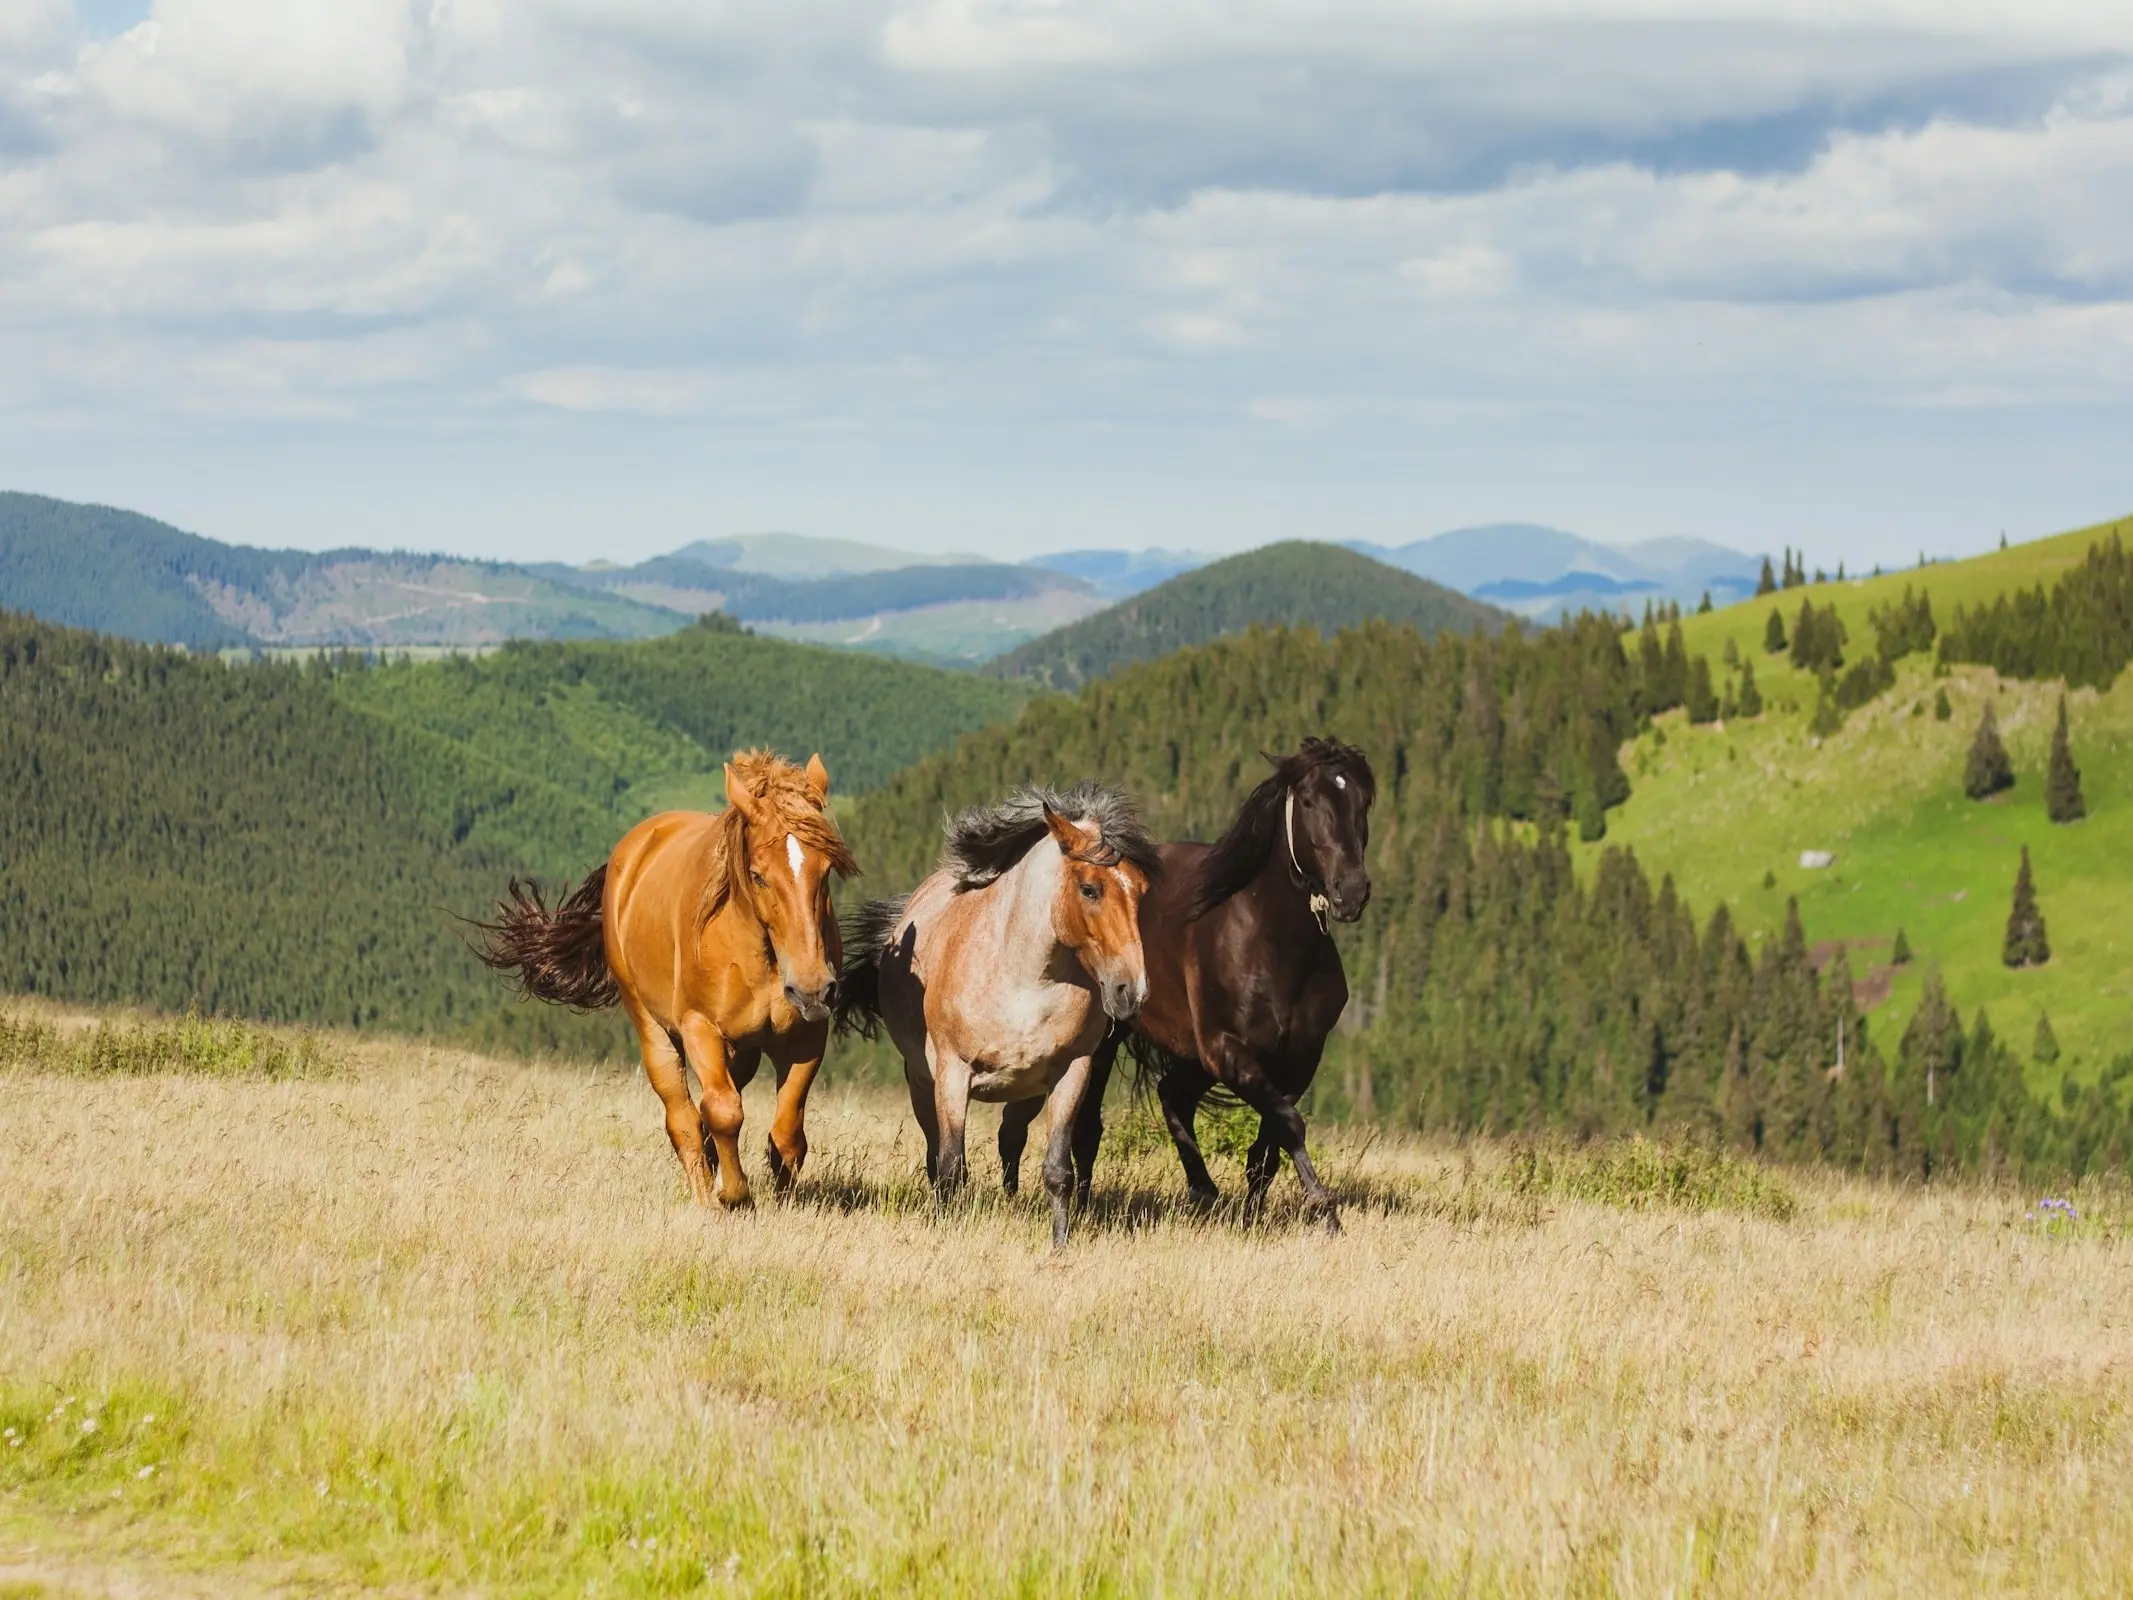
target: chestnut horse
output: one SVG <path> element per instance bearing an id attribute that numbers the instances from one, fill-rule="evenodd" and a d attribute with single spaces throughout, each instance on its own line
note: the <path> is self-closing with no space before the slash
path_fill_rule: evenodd
<path id="1" fill-rule="evenodd" d="M 524 994 L 587 1011 L 621 1003 L 637 1032 L 646 1073 L 664 1104 L 667 1131 L 696 1202 L 711 1204 L 715 1164 L 718 1201 L 730 1208 L 752 1204 L 739 1146 L 745 1088 L 767 1053 L 776 1067 L 777 1103 L 766 1154 L 777 1192 L 787 1192 L 805 1162 L 805 1099 L 823 1057 L 838 990 L 841 943 L 829 893 L 829 874 L 856 875 L 858 868 L 826 809 L 829 778 L 818 754 L 802 769 L 765 750 L 740 753 L 725 768 L 727 807 L 722 813 L 667 812 L 641 822 L 624 836 L 607 861 L 548 910 L 535 885 L 514 880 L 479 953 L 491 967 L 516 972 Z M 686 1072 L 693 1067 L 702 1088 L 701 1108 L 691 1103 Z"/>
<path id="2" fill-rule="evenodd" d="M 1157 848 L 1121 792 L 1084 783 L 1063 794 L 1039 788 L 1020 788 L 998 805 L 971 810 L 947 823 L 943 865 L 906 898 L 868 902 L 853 919 L 839 1026 L 870 1034 L 883 1022 L 903 1058 L 913 1110 L 927 1142 L 927 1174 L 944 1200 L 966 1180 L 965 1125 L 970 1100 L 1046 1103 L 1050 1133 L 1043 1178 L 1052 1202 L 1054 1247 L 1066 1244 L 1073 1177 L 1070 1142 L 1096 1050 L 1113 1022 L 1133 1017 L 1148 989 L 1136 913 L 1157 864 Z"/>
<path id="3" fill-rule="evenodd" d="M 1312 1208 L 1338 1233 L 1337 1206 L 1310 1163 L 1298 1101 L 1314 1080 L 1325 1043 L 1349 997 L 1342 963 L 1325 918 L 1356 921 L 1371 895 L 1364 857 L 1376 781 L 1363 752 L 1330 739 L 1307 738 L 1249 797 L 1217 843 L 1178 842 L 1161 846 L 1161 873 L 1139 908 L 1150 989 L 1130 1034 L 1120 1028 L 1098 1048 L 1072 1143 L 1078 1195 L 1085 1202 L 1100 1141 L 1102 1098 L 1121 1038 L 1150 1076 L 1195 1202 L 1212 1203 L 1218 1194 L 1196 1140 L 1195 1118 L 1202 1101 L 1218 1083 L 1260 1114 L 1260 1131 L 1246 1162 L 1245 1218 L 1254 1221 L 1286 1151 Z M 1008 1189 L 1013 1192 L 1027 1128 L 1038 1107 L 1031 1101 L 1006 1108 L 999 1145 Z"/>

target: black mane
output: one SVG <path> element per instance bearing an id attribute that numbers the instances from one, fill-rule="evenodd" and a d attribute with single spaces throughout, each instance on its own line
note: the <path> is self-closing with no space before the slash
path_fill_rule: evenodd
<path id="1" fill-rule="evenodd" d="M 1199 890 L 1194 901 L 1193 916 L 1203 915 L 1253 882 L 1283 838 L 1285 796 L 1315 770 L 1331 769 L 1347 777 L 1358 789 L 1365 804 L 1374 799 L 1375 781 L 1369 762 L 1360 750 L 1331 738 L 1307 737 L 1297 752 L 1285 758 L 1266 757 L 1276 768 L 1245 800 L 1236 818 L 1203 860 Z"/>
<path id="2" fill-rule="evenodd" d="M 958 892 L 984 887 L 1008 872 L 1048 830 L 1043 814 L 1047 808 L 1072 822 L 1095 821 L 1100 839 L 1076 858 L 1102 866 L 1128 861 L 1152 877 L 1159 868 L 1158 848 L 1125 791 L 1084 781 L 1063 792 L 1032 785 L 1019 787 L 994 805 L 971 808 L 945 823 L 946 846 L 940 866 L 954 875 Z"/>

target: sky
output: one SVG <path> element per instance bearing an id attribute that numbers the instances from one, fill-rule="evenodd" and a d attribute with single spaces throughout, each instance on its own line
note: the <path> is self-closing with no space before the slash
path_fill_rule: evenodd
<path id="1" fill-rule="evenodd" d="M 312 548 L 361 543 L 521 559 L 634 559 L 698 538 L 779 530 L 1013 559 L 1064 547 L 1160 545 L 1222 551 L 1295 536 L 1403 542 L 1474 522 L 1537 520 L 1615 543 L 1682 534 L 1862 566 L 1980 549 L 2133 511 L 2133 7 L 2122 0 L 1722 0 L 1225 3 L 1172 0 L 0 0 L 0 486 L 127 506 L 221 539 Z"/>

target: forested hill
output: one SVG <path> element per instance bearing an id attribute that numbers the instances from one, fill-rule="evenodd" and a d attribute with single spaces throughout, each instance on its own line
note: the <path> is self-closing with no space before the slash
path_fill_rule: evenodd
<path id="1" fill-rule="evenodd" d="M 1424 634 L 1502 627 L 1510 618 L 1502 611 L 1339 546 L 1293 541 L 1268 546 L 1185 573 L 1094 615 L 1035 638 L 991 662 L 984 670 L 994 677 L 1025 679 L 1056 689 L 1073 689 L 1127 666 L 1255 626 L 1310 624 L 1325 633 L 1375 620 L 1409 625 Z"/>
<path id="2" fill-rule="evenodd" d="M 0 615 L 0 991 L 438 1034 L 520 1047 L 569 1041 L 575 1049 L 622 1049 L 619 1024 L 506 1001 L 500 984 L 465 952 L 448 914 L 483 911 L 514 873 L 575 877 L 598 861 L 631 821 L 669 804 L 717 804 L 723 757 L 746 743 L 823 754 L 844 797 L 969 729 L 1012 712 L 1024 691 L 968 676 L 791 645 L 704 625 L 646 644 L 524 645 L 480 659 L 375 667 L 352 660 L 246 666 L 93 636 L 1 611 Z"/>
<path id="3" fill-rule="evenodd" d="M 1370 852 L 1374 897 L 1360 924 L 1336 930 L 1351 980 L 1352 1002 L 1315 1091 L 1315 1104 L 1442 1130 L 1563 1130 L 1577 1136 L 1658 1126 L 1789 1158 L 1916 1175 L 1957 1167 L 2055 1172 L 2125 1164 L 2133 1134 L 2121 1096 L 2133 1053 L 2043 1101 L 2026 1090 L 2022 1049 L 1933 978 L 1901 1031 L 1876 1024 L 1846 948 L 1818 948 L 1780 897 L 1775 925 L 1751 938 L 1724 900 L 1693 906 L 1603 837 L 1633 791 L 1617 752 L 1695 737 L 1717 740 L 1771 727 L 1803 757 L 1813 749 L 1806 711 L 1766 708 L 1746 656 L 1739 668 L 1689 652 L 1678 616 L 1624 636 L 1590 617 L 1548 631 L 1438 636 L 1374 624 L 1329 638 L 1287 629 L 1253 632 L 1122 671 L 1069 698 L 1034 699 L 1013 727 L 985 731 L 920 764 L 862 802 L 849 833 L 878 893 L 909 886 L 938 854 L 938 817 L 1018 782 L 1099 776 L 1131 787 L 1163 836 L 1212 838 L 1266 770 L 1260 751 L 1286 752 L 1306 733 L 1333 734 L 1362 746 L 1380 775 Z M 1675 789 L 1722 840 L 1726 817 Z M 1596 853 L 1580 864 L 1572 833 Z"/>
<path id="4" fill-rule="evenodd" d="M 230 545 L 189 533 L 133 512 L 16 493 L 0 493 L 0 605 L 61 623 L 144 641 L 207 649 L 246 645 L 480 645 L 518 636 L 573 638 L 646 638 L 673 631 L 687 619 L 625 598 L 575 589 L 503 564 L 424 555 L 348 549 L 321 553 Z"/>

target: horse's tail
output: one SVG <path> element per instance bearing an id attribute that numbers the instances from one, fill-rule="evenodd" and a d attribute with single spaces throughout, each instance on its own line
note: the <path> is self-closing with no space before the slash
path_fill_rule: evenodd
<path id="1" fill-rule="evenodd" d="M 846 955 L 834 1011 L 836 1033 L 872 1039 L 878 1037 L 880 1026 L 879 959 L 895 927 L 901 922 L 910 896 L 873 899 L 861 905 L 846 921 L 842 934 Z"/>
<path id="2" fill-rule="evenodd" d="M 495 921 L 474 923 L 481 936 L 473 948 L 483 963 L 497 970 L 516 974 L 521 994 L 585 1012 L 613 1006 L 621 999 L 620 987 L 607 963 L 602 923 L 602 905 L 607 867 L 603 863 L 574 888 L 565 886 L 552 910 L 546 905 L 537 883 L 514 878 L 509 884 L 508 898 L 498 904 Z"/>
<path id="3" fill-rule="evenodd" d="M 1134 1064 L 1134 1093 L 1145 1097 L 1168 1074 L 1182 1067 L 1199 1065 L 1194 1059 L 1165 1049 L 1130 1024 L 1116 1024 L 1113 1035 Z M 1202 1099 L 1202 1105 L 1242 1105 L 1243 1101 L 1230 1086 L 1216 1079 Z"/>

